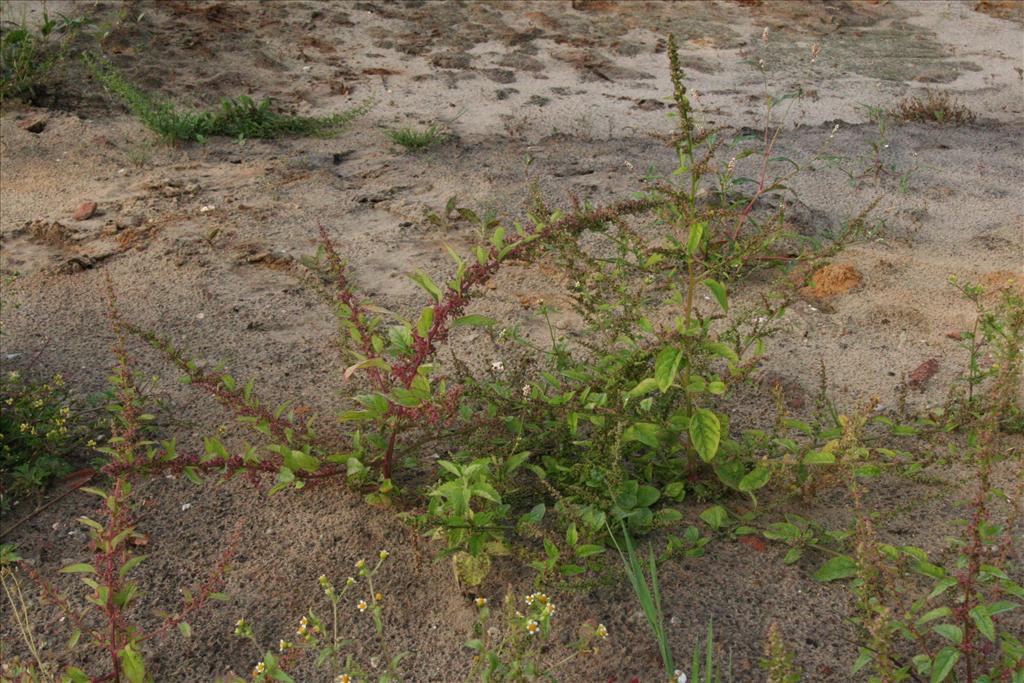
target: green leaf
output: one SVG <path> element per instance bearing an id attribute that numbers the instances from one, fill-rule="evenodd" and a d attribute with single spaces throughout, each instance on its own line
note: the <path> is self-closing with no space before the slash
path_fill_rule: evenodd
<path id="1" fill-rule="evenodd" d="M 963 639 L 962 629 L 958 626 L 951 624 L 939 624 L 932 628 L 933 631 L 953 643 L 959 645 Z"/>
<path id="2" fill-rule="evenodd" d="M 440 302 L 442 295 L 442 291 L 434 281 L 425 273 L 421 271 L 418 271 L 409 277 L 418 284 L 433 297 L 436 302 Z"/>
<path id="3" fill-rule="evenodd" d="M 945 680 L 952 671 L 960 656 L 960 651 L 952 647 L 947 646 L 938 652 L 935 657 L 932 665 L 929 683 L 940 683 Z"/>
<path id="4" fill-rule="evenodd" d="M 849 578 L 856 575 L 857 571 L 857 565 L 853 558 L 846 555 L 840 555 L 829 560 L 812 575 L 815 580 L 824 582 Z"/>
<path id="5" fill-rule="evenodd" d="M 995 625 L 991 617 L 987 611 L 985 605 L 979 605 L 970 610 L 970 615 L 978 629 L 988 640 L 995 641 Z"/>
<path id="6" fill-rule="evenodd" d="M 130 642 L 118 653 L 124 673 L 128 678 L 131 683 L 144 683 L 146 676 L 144 663 L 141 655 Z"/>
<path id="7" fill-rule="evenodd" d="M 715 531 L 719 531 L 728 519 L 728 513 L 725 508 L 719 505 L 715 505 L 703 511 L 700 515 L 700 519 L 706 523 Z"/>
<path id="8" fill-rule="evenodd" d="M 661 427 L 652 423 L 642 422 L 638 422 L 631 425 L 623 432 L 622 438 L 623 442 L 638 441 L 652 448 L 657 448 L 660 444 L 659 437 L 662 431 Z"/>
<path id="9" fill-rule="evenodd" d="M 729 308 L 726 287 L 721 283 L 708 277 L 707 279 L 703 280 L 703 284 L 709 288 L 723 311 L 727 313 Z"/>
<path id="10" fill-rule="evenodd" d="M 713 411 L 705 408 L 697 408 L 690 420 L 689 433 L 692 444 L 703 461 L 708 462 L 714 459 L 719 447 L 721 432 L 719 419 Z"/>
<path id="11" fill-rule="evenodd" d="M 951 614 L 951 608 L 947 606 L 948 607 L 941 607 L 930 610 L 919 618 L 914 624 L 919 627 L 935 619 L 944 617 Z"/>
<path id="12" fill-rule="evenodd" d="M 492 318 L 486 316 L 473 314 L 461 317 L 452 322 L 452 327 L 465 326 L 492 327 L 497 325 L 498 321 Z"/>
<path id="13" fill-rule="evenodd" d="M 637 384 L 634 388 L 627 392 L 627 396 L 632 397 L 637 397 L 651 392 L 660 387 L 659 386 L 658 380 L 654 378 L 646 378 Z"/>
<path id="14" fill-rule="evenodd" d="M 420 318 L 417 325 L 417 333 L 422 338 L 426 338 L 430 330 L 434 320 L 434 307 L 427 307 L 422 310 Z"/>
<path id="15" fill-rule="evenodd" d="M 636 492 L 636 507 L 649 507 L 655 503 L 660 497 L 660 492 L 657 488 L 647 485 L 641 485 Z"/>
<path id="16" fill-rule="evenodd" d="M 761 467 L 755 467 L 752 471 L 743 477 L 739 483 L 739 490 L 746 493 L 756 490 L 767 484 L 771 476 L 771 472 L 767 468 Z"/>
<path id="17" fill-rule="evenodd" d="M 575 523 L 571 523 L 567 530 L 566 536 L 566 540 L 569 545 L 573 547 L 577 545 L 578 539 L 578 531 Z"/>
<path id="18" fill-rule="evenodd" d="M 704 222 L 698 222 L 691 225 L 687 244 L 687 251 L 690 256 L 694 255 L 699 247 L 705 229 L 707 224 Z"/>
<path id="19" fill-rule="evenodd" d="M 584 544 L 577 547 L 575 551 L 576 556 L 581 559 L 602 553 L 607 549 L 603 546 L 591 544 Z"/>
<path id="20" fill-rule="evenodd" d="M 129 559 L 122 565 L 118 571 L 121 578 L 124 578 L 129 572 L 147 557 L 144 555 L 137 555 Z"/>
<path id="21" fill-rule="evenodd" d="M 319 460 L 313 456 L 297 450 L 285 449 L 282 455 L 285 466 L 292 471 L 301 470 L 308 472 L 314 472 L 318 470 L 320 466 Z"/>
<path id="22" fill-rule="evenodd" d="M 661 350 L 657 356 L 655 362 L 655 378 L 662 393 L 665 393 L 673 383 L 677 374 L 683 355 L 682 350 L 670 347 Z"/>
<path id="23" fill-rule="evenodd" d="M 836 459 L 834 454 L 823 450 L 812 450 L 806 454 L 803 460 L 803 464 L 814 465 L 827 465 L 834 464 Z"/>
<path id="24" fill-rule="evenodd" d="M 92 679 L 81 669 L 76 667 L 71 667 L 62 673 L 61 679 L 61 683 L 91 683 Z"/>
<path id="25" fill-rule="evenodd" d="M 185 638 L 191 638 L 191 629 L 190 625 L 186 622 L 182 621 L 183 622 L 179 622 L 178 627 L 179 630 Z"/>
<path id="26" fill-rule="evenodd" d="M 77 563 L 65 567 L 59 570 L 62 573 L 83 573 L 96 574 L 96 570 L 91 564 L 83 563 Z"/>

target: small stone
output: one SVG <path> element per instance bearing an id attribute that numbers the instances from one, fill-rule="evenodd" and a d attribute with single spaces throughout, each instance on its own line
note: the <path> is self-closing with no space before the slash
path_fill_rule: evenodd
<path id="1" fill-rule="evenodd" d="M 922 362 L 909 376 L 907 384 L 911 387 L 921 389 L 930 378 L 935 375 L 938 370 L 939 364 L 938 359 L 934 358 Z"/>
<path id="2" fill-rule="evenodd" d="M 73 214 L 73 218 L 78 221 L 83 221 L 89 219 L 96 213 L 98 206 L 96 202 L 90 201 L 86 201 L 79 205 Z"/>
<path id="3" fill-rule="evenodd" d="M 23 129 L 31 133 L 38 134 L 42 132 L 45 129 L 47 122 L 46 118 L 30 118 L 23 121 L 19 122 L 18 126 Z"/>

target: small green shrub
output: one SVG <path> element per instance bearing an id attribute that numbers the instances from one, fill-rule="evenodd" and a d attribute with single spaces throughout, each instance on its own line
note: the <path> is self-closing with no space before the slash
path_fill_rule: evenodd
<path id="1" fill-rule="evenodd" d="M 109 91 L 119 98 L 141 122 L 167 142 L 189 141 L 202 142 L 208 137 L 221 136 L 239 139 L 270 139 L 286 136 L 330 136 L 338 133 L 356 118 L 366 113 L 375 105 L 371 99 L 347 111 L 323 117 L 307 117 L 282 114 L 272 110 L 269 98 L 257 102 L 246 96 L 222 99 L 220 108 L 212 110 L 180 110 L 172 103 L 145 92 L 130 83 L 105 59 L 86 53 L 83 58 L 95 78 Z"/>
<path id="2" fill-rule="evenodd" d="M 24 17 L 18 22 L 4 21 L 0 26 L 0 103 L 11 97 L 31 99 L 37 94 L 37 90 L 48 82 L 67 56 L 68 46 L 79 30 L 89 22 L 86 18 L 70 19 L 63 16 L 53 19 L 44 10 L 42 23 L 36 28 L 31 27 Z"/>
<path id="3" fill-rule="evenodd" d="M 73 470 L 72 457 L 75 451 L 84 445 L 89 429 L 77 411 L 73 410 L 65 383 L 59 373 L 46 383 L 30 383 L 19 372 L 10 371 L 0 375 L 0 505 L 7 506 L 11 495 L 16 496 L 43 488 L 54 479 Z"/>
<path id="4" fill-rule="evenodd" d="M 435 123 L 424 129 L 416 129 L 408 127 L 389 130 L 385 132 L 390 140 L 410 152 L 420 152 L 440 144 L 448 139 L 449 134 Z"/>

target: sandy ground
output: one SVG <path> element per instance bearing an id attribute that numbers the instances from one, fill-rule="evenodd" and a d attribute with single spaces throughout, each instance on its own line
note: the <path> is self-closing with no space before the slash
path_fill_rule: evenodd
<path id="1" fill-rule="evenodd" d="M 336 405 L 340 379 L 329 310 L 298 282 L 295 258 L 313 251 L 320 221 L 338 242 L 359 287 L 389 309 L 411 314 L 422 300 L 406 275 L 416 269 L 446 273 L 445 242 L 464 249 L 473 239 L 469 227 L 442 234 L 423 219 L 455 194 L 464 205 L 518 217 L 529 195 L 524 156 L 550 205 L 565 205 L 569 193 L 599 203 L 635 191 L 648 166 L 671 171 L 672 153 L 657 136 L 671 131 L 663 36 L 676 32 L 703 122 L 731 129 L 760 126 L 764 92 L 806 91 L 780 139 L 786 154 L 807 159 L 839 124 L 832 145 L 857 169 L 879 131 L 867 112 L 928 88 L 954 93 L 979 116 L 969 126 L 891 125 L 882 158 L 910 175 L 852 186 L 844 173 L 820 163 L 798 181 L 796 213 L 812 234 L 827 234 L 879 196 L 876 233 L 836 258 L 861 274 L 857 288 L 824 301 L 811 296 L 791 309 L 764 365 L 795 405 L 811 403 L 821 362 L 840 405 L 848 409 L 875 395 L 891 410 L 901 378 L 929 359 L 937 359 L 938 374 L 908 396 L 914 410 L 939 405 L 965 359 L 948 333 L 968 326 L 973 310 L 946 282 L 951 273 L 975 281 L 1024 283 L 1022 13 L 1015 3 L 933 2 L 602 2 L 167 2 L 49 3 L 51 11 L 88 12 L 111 24 L 103 49 L 131 80 L 185 103 L 206 106 L 232 95 L 270 96 L 283 108 L 313 114 L 337 111 L 374 96 L 380 104 L 340 137 L 163 147 L 77 67 L 34 108 L 7 110 L 0 119 L 0 241 L 3 271 L 22 275 L 3 292 L 3 369 L 62 374 L 84 393 L 104 388 L 111 337 L 103 312 L 105 279 L 112 279 L 126 316 L 259 383 L 266 396 L 327 410 Z M 408 681 L 453 681 L 463 677 L 473 609 L 431 547 L 387 513 L 366 508 L 355 495 L 335 490 L 270 498 L 243 486 L 201 488 L 163 479 L 145 486 L 142 526 L 152 540 L 141 573 L 150 600 L 169 606 L 179 586 L 202 578 L 236 519 L 244 519 L 241 548 L 226 588 L 234 600 L 196 622 L 192 640 L 171 639 L 151 650 L 158 681 L 207 681 L 230 670 L 246 673 L 256 654 L 229 636 L 235 619 L 246 614 L 267 644 L 286 634 L 305 606 L 316 602 L 318 574 L 346 576 L 353 560 L 387 546 L 396 560 L 382 583 L 395 602 L 386 619 L 397 649 L 410 650 Z M 732 653 L 737 681 L 761 680 L 756 665 L 767 624 L 777 620 L 811 681 L 845 681 L 856 652 L 845 592 L 808 580 L 813 563 L 783 566 L 780 551 L 721 541 L 703 558 L 670 561 L 662 571 L 672 644 L 684 654 L 712 617 L 722 645 Z M 593 617 L 614 633 L 606 652 L 565 673 L 566 681 L 657 681 L 658 652 L 624 583 L 560 595 L 566 625 Z M 939 548 L 963 494 L 949 477 L 940 484 L 908 484 L 877 492 L 879 506 L 912 506 L 912 520 L 896 517 L 883 531 L 901 542 Z M 85 558 L 85 537 L 74 520 L 92 505 L 86 494 L 73 494 L 20 528 L 9 538 L 45 569 Z M 166 430 L 190 447 L 228 419 L 210 400 L 178 388 L 172 369 L 139 349 L 140 366 L 162 378 Z M 519 265 L 505 270 L 472 310 L 537 328 L 534 300 L 558 296 L 544 270 Z M 453 139 L 424 155 L 404 154 L 386 139 L 383 128 L 435 122 L 449 126 Z M 482 588 L 491 598 L 529 585 L 516 565 L 499 566 Z M 800 513 L 839 526 L 846 523 L 848 501 L 835 492 Z M 76 222 L 71 215 L 84 200 L 98 202 L 96 216 Z M 39 4 L 11 2 L 4 13 L 38 12 Z M 36 135 L 18 124 L 41 116 L 47 125 Z M 686 504 L 688 521 L 703 508 Z M 369 628 L 353 613 L 352 628 Z M 555 322 L 571 328 L 567 312 Z"/>

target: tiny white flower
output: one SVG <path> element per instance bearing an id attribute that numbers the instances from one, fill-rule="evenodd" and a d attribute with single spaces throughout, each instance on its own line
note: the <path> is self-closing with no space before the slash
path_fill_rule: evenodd
<path id="1" fill-rule="evenodd" d="M 687 683 L 688 678 L 687 678 L 686 674 L 679 670 L 675 670 L 674 675 L 676 678 L 674 683 Z"/>
<path id="2" fill-rule="evenodd" d="M 500 359 L 496 361 L 492 362 L 491 366 L 494 371 L 501 372 L 505 369 L 503 363 Z"/>

